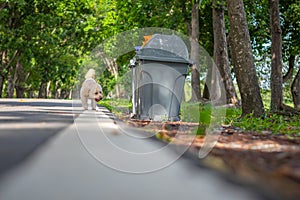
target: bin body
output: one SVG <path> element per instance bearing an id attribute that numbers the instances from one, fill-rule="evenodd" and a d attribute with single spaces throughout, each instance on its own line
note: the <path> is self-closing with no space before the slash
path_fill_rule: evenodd
<path id="1" fill-rule="evenodd" d="M 148 48 L 146 46 L 140 50 L 135 57 L 136 61 L 132 69 L 133 81 L 132 83 L 133 95 L 132 101 L 133 105 L 133 112 L 134 118 L 141 120 L 166 121 L 180 121 L 179 111 L 180 113 L 180 106 L 183 95 L 185 78 L 188 72 L 188 68 L 192 62 L 171 51 L 159 48 Z M 151 40 L 149 42 L 151 45 Z"/>

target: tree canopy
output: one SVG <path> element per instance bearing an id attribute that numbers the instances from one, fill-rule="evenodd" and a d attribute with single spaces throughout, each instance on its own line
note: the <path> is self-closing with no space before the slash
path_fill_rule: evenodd
<path id="1" fill-rule="evenodd" d="M 55 98 L 69 98 L 81 65 L 86 62 L 87 57 L 97 45 L 106 39 L 125 31 L 148 27 L 159 27 L 173 30 L 188 36 L 191 30 L 192 8 L 195 2 L 191 0 L 183 2 L 176 0 L 132 0 L 126 1 L 105 0 L 0 0 L 0 52 L 1 56 L 0 77 L 0 97 L 32 97 Z M 252 51 L 260 85 L 262 89 L 270 90 L 271 60 L 271 33 L 270 24 L 269 1 L 244 0 L 245 10 L 251 42 Z M 292 100 L 290 88 L 299 69 L 299 63 L 300 5 L 300 0 L 289 0 L 279 2 L 280 25 L 282 30 L 283 90 L 285 96 Z M 212 10 L 213 4 L 212 0 L 199 1 L 199 43 L 212 57 L 214 51 Z M 113 71 L 109 70 L 101 75 L 104 79 L 106 95 L 116 82 L 117 76 L 113 75 Z M 118 77 L 129 70 L 126 66 L 129 61 L 130 56 L 115 59 L 115 64 L 118 68 Z M 230 30 L 227 8 L 224 6 L 226 34 L 227 38 Z M 232 61 L 230 56 L 229 60 L 232 68 Z M 232 76 L 235 80 L 235 75 L 232 70 Z"/>

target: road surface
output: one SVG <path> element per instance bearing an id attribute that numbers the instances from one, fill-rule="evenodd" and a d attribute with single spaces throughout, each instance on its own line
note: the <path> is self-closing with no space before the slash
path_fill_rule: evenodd
<path id="1" fill-rule="evenodd" d="M 224 200 L 248 200 L 271 199 L 254 188 L 239 184 L 214 171 L 201 167 L 201 162 L 182 155 L 186 150 L 155 141 L 150 133 L 143 132 L 129 127 L 116 120 L 106 109 L 100 108 L 96 111 L 82 111 L 77 101 L 49 100 L 26 100 L 0 99 L 0 155 L 1 163 L 0 200 L 141 200 L 179 200 L 183 199 Z"/>

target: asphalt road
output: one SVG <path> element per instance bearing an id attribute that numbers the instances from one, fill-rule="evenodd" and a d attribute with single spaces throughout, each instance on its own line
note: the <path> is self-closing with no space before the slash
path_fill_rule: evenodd
<path id="1" fill-rule="evenodd" d="M 190 158 L 184 154 L 186 149 L 172 146 L 154 140 L 150 133 L 140 131 L 129 127 L 116 120 L 106 109 L 101 108 L 97 111 L 82 111 L 77 102 L 53 100 L 16 100 L 0 99 L 0 163 L 2 175 L 0 182 L 0 200 L 100 200 L 115 200 L 119 199 L 126 200 L 152 200 L 156 199 L 171 200 L 189 199 L 218 200 L 243 200 L 270 199 L 253 188 L 227 177 L 201 166 L 201 161 Z"/>
<path id="2" fill-rule="evenodd" d="M 79 105 L 75 105 L 74 106 L 78 108 L 78 113 L 73 112 L 73 102 L 72 101 L 56 100 L 45 100 L 37 99 L 33 100 L 17 99 L 0 99 L 0 175 L 11 169 L 29 156 L 36 149 L 50 138 L 69 125 L 72 124 L 76 115 L 80 113 L 80 109 Z"/>

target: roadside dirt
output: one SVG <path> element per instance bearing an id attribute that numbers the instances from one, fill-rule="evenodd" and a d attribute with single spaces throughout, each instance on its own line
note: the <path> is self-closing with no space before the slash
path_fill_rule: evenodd
<path id="1" fill-rule="evenodd" d="M 249 132 L 243 131 L 235 127 L 223 127 L 218 128 L 218 140 L 214 147 L 207 157 L 202 160 L 206 166 L 237 177 L 242 180 L 249 182 L 250 184 L 257 185 L 263 189 L 275 195 L 276 199 L 295 200 L 300 198 L 300 138 L 295 136 L 275 135 L 268 132 L 262 133 Z M 158 138 L 167 142 L 171 142 L 177 145 L 189 145 L 191 151 L 196 152 L 204 145 L 205 136 L 195 136 L 190 134 L 193 129 L 198 128 L 200 124 L 179 122 L 173 123 L 168 122 L 164 123 L 155 123 L 147 121 L 134 121 L 124 119 L 131 126 L 143 128 L 147 130 L 156 132 Z"/>

